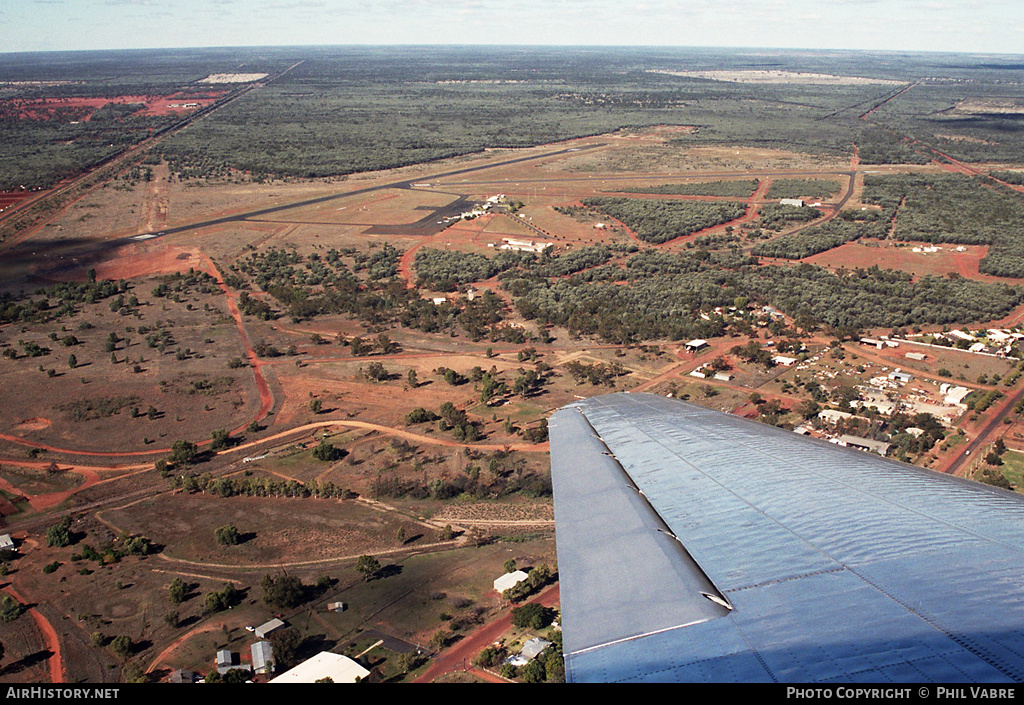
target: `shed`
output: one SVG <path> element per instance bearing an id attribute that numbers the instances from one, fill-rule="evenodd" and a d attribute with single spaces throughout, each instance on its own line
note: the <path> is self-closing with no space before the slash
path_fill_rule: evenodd
<path id="1" fill-rule="evenodd" d="M 273 671 L 273 648 L 271 643 L 267 641 L 261 641 L 251 645 L 252 666 L 255 673 L 259 675 L 270 673 Z"/>
<path id="2" fill-rule="evenodd" d="M 14 541 L 10 534 L 0 535 L 0 550 L 16 550 Z"/>
<path id="3" fill-rule="evenodd" d="M 506 573 L 494 581 L 493 586 L 495 591 L 501 593 L 515 586 L 519 583 L 528 578 L 528 574 L 520 569 L 513 572 Z"/>
<path id="4" fill-rule="evenodd" d="M 835 442 L 839 445 L 874 452 L 882 456 L 887 454 L 890 444 L 883 442 L 846 434 L 839 437 Z"/>
<path id="5" fill-rule="evenodd" d="M 685 348 L 687 352 L 695 352 L 700 350 L 708 346 L 708 341 L 700 339 L 696 339 L 689 341 L 685 344 Z"/>
<path id="6" fill-rule="evenodd" d="M 267 638 L 273 632 L 285 626 L 285 624 L 282 620 L 275 618 L 261 625 L 255 629 L 255 633 L 256 637 L 262 640 Z"/>
<path id="7" fill-rule="evenodd" d="M 346 608 L 346 604 L 343 602 L 333 602 L 327 604 L 327 610 L 334 612 L 343 612 Z"/>

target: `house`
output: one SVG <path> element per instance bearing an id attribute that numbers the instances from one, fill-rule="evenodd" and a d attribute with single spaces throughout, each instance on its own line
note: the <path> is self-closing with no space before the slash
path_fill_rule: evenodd
<path id="1" fill-rule="evenodd" d="M 271 643 L 267 641 L 260 641 L 251 645 L 252 667 L 257 675 L 272 673 L 274 669 L 273 658 L 273 648 Z"/>
<path id="2" fill-rule="evenodd" d="M 832 424 L 835 424 L 847 419 L 853 418 L 855 414 L 836 410 L 828 409 L 824 409 L 818 412 L 818 418 L 824 422 Z"/>
<path id="3" fill-rule="evenodd" d="M 536 637 L 527 641 L 524 645 L 519 654 L 511 656 L 505 662 L 518 667 L 520 667 L 532 661 L 551 645 L 551 642 L 541 638 Z"/>
<path id="4" fill-rule="evenodd" d="M 494 590 L 501 593 L 517 585 L 528 578 L 528 574 L 520 569 L 513 572 L 507 573 L 496 579 L 493 583 Z"/>
<path id="5" fill-rule="evenodd" d="M 272 679 L 268 683 L 310 683 L 323 682 L 327 679 L 334 683 L 354 683 L 366 678 L 371 672 L 354 660 L 345 656 L 328 652 L 322 652 L 315 656 Z"/>
<path id="6" fill-rule="evenodd" d="M 267 638 L 273 632 L 285 626 L 285 624 L 282 620 L 275 618 L 263 624 L 255 629 L 255 634 L 257 638 L 262 640 Z"/>
<path id="7" fill-rule="evenodd" d="M 216 658 L 216 669 L 219 674 L 223 675 L 232 670 L 239 669 L 246 671 L 250 671 L 250 666 L 247 664 L 236 663 L 234 654 L 228 650 L 218 650 Z"/>
<path id="8" fill-rule="evenodd" d="M 788 367 L 793 365 L 797 362 L 796 358 L 789 357 L 787 356 L 777 355 L 772 357 L 772 361 L 776 364 L 780 366 Z"/>

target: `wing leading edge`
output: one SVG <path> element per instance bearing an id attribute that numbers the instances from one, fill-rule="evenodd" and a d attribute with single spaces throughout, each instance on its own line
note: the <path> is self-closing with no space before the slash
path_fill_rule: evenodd
<path id="1" fill-rule="evenodd" d="M 679 401 L 643 394 L 614 394 L 574 403 L 556 412 L 549 425 L 567 680 L 578 682 L 707 681 L 714 682 L 1012 682 L 1024 679 L 1024 497 L 891 461 Z"/>

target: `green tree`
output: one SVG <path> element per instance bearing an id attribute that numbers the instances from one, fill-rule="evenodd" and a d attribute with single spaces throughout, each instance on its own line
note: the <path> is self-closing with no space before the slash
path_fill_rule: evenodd
<path id="1" fill-rule="evenodd" d="M 365 581 L 369 581 L 375 578 L 379 573 L 382 567 L 378 560 L 374 557 L 369 555 L 361 555 L 357 560 L 356 569 L 363 577 Z"/>
<path id="2" fill-rule="evenodd" d="M 236 526 L 231 524 L 218 527 L 215 531 L 215 538 L 218 543 L 226 546 L 237 545 L 240 541 L 240 535 Z"/>
<path id="3" fill-rule="evenodd" d="M 365 370 L 366 377 L 374 381 L 385 381 L 390 377 L 389 373 L 382 363 L 376 361 L 370 363 Z"/>
<path id="4" fill-rule="evenodd" d="M 0 621 L 7 622 L 12 622 L 22 615 L 28 608 L 9 595 L 4 595 L 0 600 Z"/>
<path id="5" fill-rule="evenodd" d="M 234 444 L 235 440 L 231 436 L 229 432 L 224 429 L 215 429 L 211 435 L 211 450 L 221 450 L 229 447 Z"/>
<path id="6" fill-rule="evenodd" d="M 330 444 L 324 437 L 312 452 L 313 457 L 324 462 L 330 462 L 339 460 L 345 456 L 345 451 Z"/>
<path id="7" fill-rule="evenodd" d="M 542 629 L 552 623 L 554 615 L 554 610 L 537 603 L 529 603 L 524 605 L 514 608 L 511 616 L 513 625 L 522 628 L 530 628 L 536 630 Z"/>
<path id="8" fill-rule="evenodd" d="M 190 591 L 188 585 L 179 577 L 175 577 L 168 588 L 168 597 L 173 604 L 180 604 L 186 600 Z"/>
<path id="9" fill-rule="evenodd" d="M 267 604 L 287 609 L 295 607 L 304 602 L 307 597 L 307 588 L 297 577 L 282 573 L 281 575 L 275 576 L 268 574 L 262 578 L 261 585 L 264 595 L 264 600 Z"/>
<path id="10" fill-rule="evenodd" d="M 119 635 L 111 639 L 110 645 L 115 654 L 122 658 L 126 658 L 131 655 L 134 649 L 134 645 L 132 639 L 126 635 Z"/>
<path id="11" fill-rule="evenodd" d="M 72 521 L 69 516 L 64 516 L 58 524 L 50 526 L 47 530 L 47 545 L 54 547 L 64 547 L 70 545 L 73 541 L 73 535 L 70 529 Z"/>
<path id="12" fill-rule="evenodd" d="M 280 671 L 291 667 L 304 640 L 298 630 L 293 627 L 286 627 L 274 631 L 269 637 L 273 650 L 275 665 Z"/>
<path id="13" fill-rule="evenodd" d="M 519 674 L 523 683 L 541 683 L 546 681 L 546 670 L 543 662 L 538 659 L 534 659 L 522 667 Z"/>
<path id="14" fill-rule="evenodd" d="M 170 457 L 169 455 L 169 461 L 177 467 L 187 466 L 193 463 L 198 453 L 198 448 L 196 444 L 189 441 L 181 440 L 173 441 Z"/>

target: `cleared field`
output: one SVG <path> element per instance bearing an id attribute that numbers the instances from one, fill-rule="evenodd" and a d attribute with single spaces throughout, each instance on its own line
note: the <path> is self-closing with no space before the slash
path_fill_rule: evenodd
<path id="1" fill-rule="evenodd" d="M 246 497 L 222 498 L 181 493 L 130 505 L 122 509 L 103 512 L 103 520 L 130 533 L 145 533 L 164 547 L 163 555 L 173 564 L 180 560 L 179 569 L 188 569 L 188 564 L 270 568 L 276 564 L 315 564 L 323 560 L 347 558 L 416 546 L 399 539 L 399 529 L 405 525 L 408 538 L 419 534 L 418 543 L 431 543 L 437 540 L 436 530 L 364 503 L 355 501 Z M 228 524 L 236 525 L 244 541 L 237 546 L 221 546 L 214 538 L 215 529 Z"/>
<path id="2" fill-rule="evenodd" d="M 923 249 L 937 247 L 929 244 L 893 243 L 863 240 L 845 244 L 831 250 L 805 258 L 806 262 L 835 269 L 840 268 L 866 268 L 875 265 L 911 273 L 917 276 L 946 276 L 954 274 L 973 279 L 994 281 L 998 279 L 978 274 L 978 264 L 987 254 L 988 246 L 938 246 L 934 252 L 927 252 Z"/>

